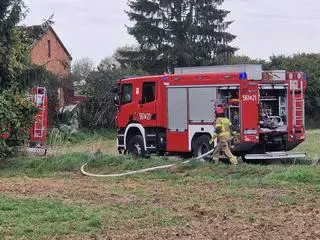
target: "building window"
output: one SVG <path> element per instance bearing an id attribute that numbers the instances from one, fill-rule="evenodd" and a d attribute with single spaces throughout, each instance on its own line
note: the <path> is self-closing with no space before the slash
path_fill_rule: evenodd
<path id="1" fill-rule="evenodd" d="M 132 85 L 130 84 L 124 84 L 123 86 L 122 84 L 121 98 L 122 96 L 121 105 L 122 105 L 132 102 Z"/>
<path id="2" fill-rule="evenodd" d="M 155 82 L 145 82 L 144 84 L 143 82 L 143 88 L 142 101 L 143 105 L 145 103 L 153 102 L 155 99 Z"/>
<path id="3" fill-rule="evenodd" d="M 51 58 L 51 42 L 52 41 L 48 40 L 48 58 Z"/>

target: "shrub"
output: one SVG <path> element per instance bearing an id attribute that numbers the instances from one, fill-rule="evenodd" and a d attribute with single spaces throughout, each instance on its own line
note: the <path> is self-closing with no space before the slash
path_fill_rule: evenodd
<path id="1" fill-rule="evenodd" d="M 37 109 L 33 105 L 31 101 L 29 101 L 26 95 L 19 93 L 13 90 L 6 90 L 0 93 L 0 135 L 4 134 L 4 135 L 8 134 L 8 138 L 0 138 L 0 158 L 3 158 L 8 155 L 16 151 L 18 146 L 21 146 L 25 140 L 29 137 L 29 128 L 32 126 Z"/>

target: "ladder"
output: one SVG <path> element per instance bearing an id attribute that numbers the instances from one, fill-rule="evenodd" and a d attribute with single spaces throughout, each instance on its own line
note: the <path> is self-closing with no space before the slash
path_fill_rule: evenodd
<path id="1" fill-rule="evenodd" d="M 303 85 L 301 81 L 300 84 L 300 90 L 298 84 L 300 83 L 296 80 L 295 79 L 296 82 L 290 86 L 292 91 L 292 122 L 293 120 L 292 129 L 293 127 L 292 132 L 295 133 L 297 128 L 300 129 L 304 127 L 305 125 L 305 102 L 303 94 Z"/>
<path id="2" fill-rule="evenodd" d="M 46 119 L 45 113 L 46 109 L 45 104 L 46 88 L 44 87 L 37 87 L 36 90 L 36 92 L 34 96 L 34 101 L 35 105 L 39 112 L 38 113 L 35 117 L 35 120 L 33 132 L 33 136 L 36 138 L 43 138 L 45 133 L 45 117 Z"/>

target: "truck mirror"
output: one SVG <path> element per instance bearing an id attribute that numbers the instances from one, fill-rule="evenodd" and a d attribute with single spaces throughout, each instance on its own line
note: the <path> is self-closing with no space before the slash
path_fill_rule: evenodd
<path id="1" fill-rule="evenodd" d="M 113 90 L 112 90 L 114 94 L 118 94 L 118 88 L 116 87 L 114 87 Z"/>
<path id="2" fill-rule="evenodd" d="M 120 105 L 120 100 L 118 95 L 117 94 L 114 98 L 114 103 L 117 107 L 118 106 Z"/>

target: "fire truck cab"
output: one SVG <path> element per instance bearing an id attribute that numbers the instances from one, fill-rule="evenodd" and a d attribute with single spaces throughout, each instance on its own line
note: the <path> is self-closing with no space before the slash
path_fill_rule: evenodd
<path id="1" fill-rule="evenodd" d="M 130 153 L 137 156 L 143 156 L 154 153 L 161 155 L 165 153 L 199 156 L 213 148 L 209 143 L 214 131 L 215 111 L 215 106 L 222 106 L 225 110 L 225 114 L 232 122 L 241 140 L 232 146 L 233 154 L 250 159 L 259 159 L 293 157 L 304 157 L 304 154 L 288 152 L 304 141 L 305 136 L 304 98 L 306 87 L 306 74 L 302 72 L 274 71 L 262 71 L 262 65 L 226 65 L 219 66 L 180 68 L 175 69 L 175 74 L 169 75 L 149 76 L 121 79 L 118 83 L 118 109 L 116 117 L 116 125 L 118 130 L 117 143 L 119 153 Z"/>

